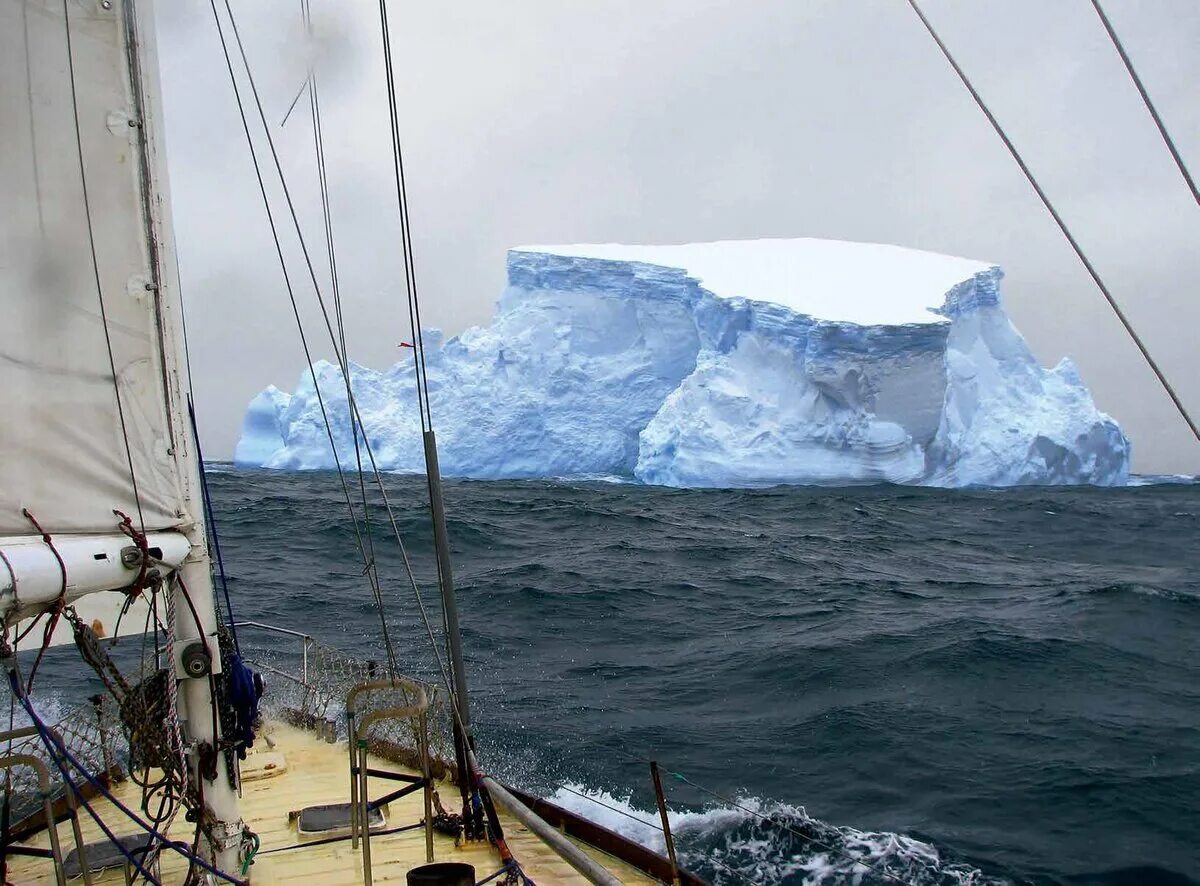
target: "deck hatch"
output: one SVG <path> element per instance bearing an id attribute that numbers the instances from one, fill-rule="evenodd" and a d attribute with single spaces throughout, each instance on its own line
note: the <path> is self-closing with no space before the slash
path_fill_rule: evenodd
<path id="1" fill-rule="evenodd" d="M 123 849 L 141 860 L 141 855 L 152 842 L 152 838 L 144 833 L 118 837 L 121 847 L 109 839 L 87 844 L 85 848 L 85 856 L 89 872 L 96 873 L 113 868 L 124 868 L 127 862 Z M 72 849 L 64 860 L 64 871 L 67 878 L 72 880 L 82 876 L 77 849 Z M 157 865 L 151 865 L 152 870 Z"/>
<path id="2" fill-rule="evenodd" d="M 337 831 L 348 830 L 350 826 L 350 811 L 351 807 L 349 803 L 339 803 L 306 807 L 300 811 L 297 821 L 299 834 L 324 834 Z M 383 827 L 386 821 L 381 809 L 376 808 L 369 811 L 369 827 L 373 829 Z"/>

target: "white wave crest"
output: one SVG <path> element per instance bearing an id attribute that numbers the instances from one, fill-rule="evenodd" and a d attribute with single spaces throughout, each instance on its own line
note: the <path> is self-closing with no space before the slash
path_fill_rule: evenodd
<path id="1" fill-rule="evenodd" d="M 917 883 L 979 885 L 1005 883 L 969 865 L 947 862 L 933 845 L 898 833 L 861 831 L 850 827 L 834 827 L 809 816 L 803 807 L 739 795 L 733 805 L 698 811 L 670 810 L 668 816 L 682 864 L 705 873 L 716 886 L 745 882 L 822 884 Z M 549 798 L 552 802 L 662 854 L 666 847 L 657 812 L 638 809 L 627 798 L 569 783 Z"/>

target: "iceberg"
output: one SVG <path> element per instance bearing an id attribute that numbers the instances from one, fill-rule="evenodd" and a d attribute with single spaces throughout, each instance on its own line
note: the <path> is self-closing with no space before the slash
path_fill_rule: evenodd
<path id="1" fill-rule="evenodd" d="M 508 251 L 506 285 L 492 322 L 445 341 L 436 329 L 423 332 L 430 400 L 443 474 L 475 479 L 613 476 L 668 486 L 746 486 L 883 482 L 954 487 L 1030 484 L 1123 484 L 1129 475 L 1130 445 L 1116 421 L 1098 410 L 1072 362 L 1065 358 L 1052 369 L 1042 368 L 1002 307 L 999 266 L 895 246 L 807 239 L 718 242 L 668 246 L 592 245 L 519 247 Z M 234 459 L 238 465 L 297 470 L 353 466 L 356 460 L 345 380 L 335 364 L 318 360 L 289 395 L 271 385 L 250 402 Z M 420 471 L 424 464 L 412 358 L 381 372 L 349 362 L 350 383 L 364 435 L 381 470 Z"/>

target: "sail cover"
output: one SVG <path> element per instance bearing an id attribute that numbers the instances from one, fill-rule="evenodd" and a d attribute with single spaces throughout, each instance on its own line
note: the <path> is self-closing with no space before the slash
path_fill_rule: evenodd
<path id="1" fill-rule="evenodd" d="M 29 535 L 35 530 L 22 512 L 26 507 L 49 533 L 116 531 L 118 508 L 147 529 L 165 529 L 186 521 L 169 420 L 160 326 L 169 325 L 159 310 L 142 188 L 142 163 L 136 95 L 129 68 L 123 2 L 113 0 L 0 0 L 0 289 L 0 536 Z"/>

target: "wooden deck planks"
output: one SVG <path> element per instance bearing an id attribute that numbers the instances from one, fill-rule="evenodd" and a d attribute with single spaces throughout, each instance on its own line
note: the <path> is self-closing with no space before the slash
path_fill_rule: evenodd
<path id="1" fill-rule="evenodd" d="M 267 754 L 282 753 L 287 763 L 278 774 L 243 783 L 242 815 L 263 842 L 251 871 L 252 882 L 265 885 L 313 882 L 326 886 L 350 886 L 363 883 L 361 851 L 351 848 L 349 841 L 294 849 L 315 838 L 300 839 L 288 813 L 312 805 L 349 801 L 349 764 L 345 744 L 326 744 L 313 734 L 288 725 L 271 722 L 266 731 L 275 748 L 261 738 L 246 764 L 247 768 L 279 758 Z M 540 884 L 583 884 L 585 880 L 517 821 L 500 812 L 508 845 L 529 876 Z M 371 838 L 373 882 L 404 883 L 407 871 L 425 862 L 425 836 L 423 829 Z M 434 833 L 435 861 L 462 861 L 473 865 L 480 880 L 500 868 L 499 856 L 490 844 L 473 844 L 459 848 L 450 837 Z M 9 865 L 13 884 L 54 883 L 53 873 L 47 860 L 16 858 Z M 418 791 L 391 804 L 385 828 L 418 823 L 423 817 L 423 794 Z M 581 847 L 625 883 L 649 884 L 657 881 L 590 846 Z M 138 828 L 105 799 L 92 804 L 105 822 L 118 835 L 134 834 Z M 165 853 L 162 866 L 163 883 L 182 883 L 187 861 L 174 853 Z M 139 798 L 138 788 L 127 781 L 116 788 L 116 797 L 136 811 Z M 84 839 L 90 843 L 104 838 L 99 828 L 82 810 Z M 180 815 L 170 831 L 173 838 L 191 840 L 192 828 Z M 439 791 L 447 808 L 454 808 L 459 797 L 455 786 L 441 783 Z M 58 826 L 64 854 L 75 847 L 70 827 L 65 821 Z M 112 869 L 94 880 L 99 884 L 124 883 L 123 872 Z M 372 779 L 373 797 L 393 790 L 397 783 Z M 370 766 L 410 772 L 389 762 L 372 758 Z M 49 846 L 48 836 L 44 832 L 28 845 Z"/>

